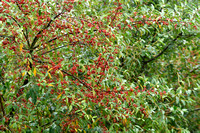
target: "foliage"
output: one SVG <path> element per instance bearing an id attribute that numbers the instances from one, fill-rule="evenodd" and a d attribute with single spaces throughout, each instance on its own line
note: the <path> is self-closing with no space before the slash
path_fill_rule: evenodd
<path id="1" fill-rule="evenodd" d="M 0 99 L 1 112 L 0 115 L 0 131 L 5 132 L 106 132 L 191 132 L 199 131 L 199 93 L 200 85 L 199 78 L 200 50 L 199 43 L 200 35 L 199 30 L 200 22 L 198 1 L 174 1 L 156 0 L 158 1 L 145 0 L 141 1 L 137 0 L 110 1 L 110 0 L 67 1 L 63 0 L 50 1 L 44 0 L 2 0 L 0 3 L 0 23 L 1 27 L 0 38 L 0 51 L 2 51 L 0 55 L 0 81 Z"/>

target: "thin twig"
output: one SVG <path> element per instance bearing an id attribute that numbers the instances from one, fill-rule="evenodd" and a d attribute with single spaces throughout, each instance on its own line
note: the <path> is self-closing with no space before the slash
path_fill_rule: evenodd
<path id="1" fill-rule="evenodd" d="M 68 34 L 61 35 L 51 39 L 45 43 L 49 43 L 53 41 L 54 41 L 59 38 L 67 35 L 71 33 L 66 33 Z M 37 50 L 36 51 L 36 52 L 41 50 L 45 48 L 41 48 Z M 38 45 L 33 48 L 33 49 L 37 48 L 39 45 Z M 53 45 L 49 45 L 51 46 L 55 45 L 54 43 Z"/>
<path id="2" fill-rule="evenodd" d="M 79 42 L 77 41 L 75 42 L 73 42 L 69 44 L 61 46 L 58 47 L 50 50 L 46 52 L 41 54 L 42 55 L 46 54 L 58 49 L 71 45 L 76 45 L 73 43 Z M 84 45 L 86 44 L 83 43 L 79 43 Z"/>
<path id="3" fill-rule="evenodd" d="M 3 37 L 7 38 L 5 37 L 9 38 L 13 38 L 14 36 L 1 35 L 0 36 L 1 37 L 5 38 Z"/>
<path id="4" fill-rule="evenodd" d="M 182 34 L 183 33 L 179 33 L 177 37 L 174 39 L 173 39 L 172 43 L 168 44 L 159 54 L 152 58 L 146 61 L 142 61 L 145 63 L 143 64 L 146 64 L 153 61 L 159 57 L 168 49 L 170 45 L 174 44 L 174 43 Z"/>
<path id="5" fill-rule="evenodd" d="M 47 25 L 42 28 L 43 29 L 39 31 L 33 40 L 33 43 L 32 41 L 30 49 L 33 49 L 35 44 L 36 44 L 37 40 L 38 42 L 39 37 L 36 36 L 39 35 L 44 31 L 42 30 L 44 30 L 48 28 L 54 20 L 60 16 L 60 15 L 64 13 L 64 11 L 61 12 L 54 17 L 54 18 L 49 21 Z M 38 44 L 38 46 L 39 46 L 39 45 Z"/>
<path id="6" fill-rule="evenodd" d="M 90 86 L 89 86 L 83 81 L 77 77 L 72 74 L 69 73 L 69 72 L 62 70 L 61 69 L 62 72 L 70 76 L 71 76 L 76 79 L 87 88 L 91 90 L 94 89 Z"/>

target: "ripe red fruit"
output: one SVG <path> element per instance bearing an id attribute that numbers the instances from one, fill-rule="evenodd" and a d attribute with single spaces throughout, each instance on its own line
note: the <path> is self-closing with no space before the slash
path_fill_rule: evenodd
<path id="1" fill-rule="evenodd" d="M 122 9 L 122 7 L 120 6 L 116 9 Z"/>

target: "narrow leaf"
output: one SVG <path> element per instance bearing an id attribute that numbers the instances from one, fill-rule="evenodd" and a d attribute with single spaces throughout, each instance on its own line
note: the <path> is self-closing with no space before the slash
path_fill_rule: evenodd
<path id="1" fill-rule="evenodd" d="M 35 77 L 36 75 L 36 68 L 34 68 L 33 73 Z"/>
<path id="2" fill-rule="evenodd" d="M 23 44 L 22 42 L 20 45 L 20 50 L 22 53 Z"/>
<path id="3" fill-rule="evenodd" d="M 58 99 L 61 97 L 62 93 L 58 95 L 57 98 Z"/>

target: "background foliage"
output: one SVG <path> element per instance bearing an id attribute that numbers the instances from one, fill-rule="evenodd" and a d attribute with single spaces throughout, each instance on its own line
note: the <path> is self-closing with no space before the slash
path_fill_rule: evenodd
<path id="1" fill-rule="evenodd" d="M 199 123 L 199 102 L 200 76 L 199 78 L 200 50 L 199 43 L 200 36 L 199 29 L 200 23 L 199 4 L 198 0 L 187 0 L 183 1 L 175 0 L 125 0 L 121 1 L 103 0 L 71 1 L 55 0 L 57 1 L 37 0 L 2 0 L 0 3 L 0 52 L 0 68 L 0 91 L 0 104 L 1 108 L 0 119 L 0 131 L 5 132 L 115 132 L 197 132 L 200 130 Z"/>

